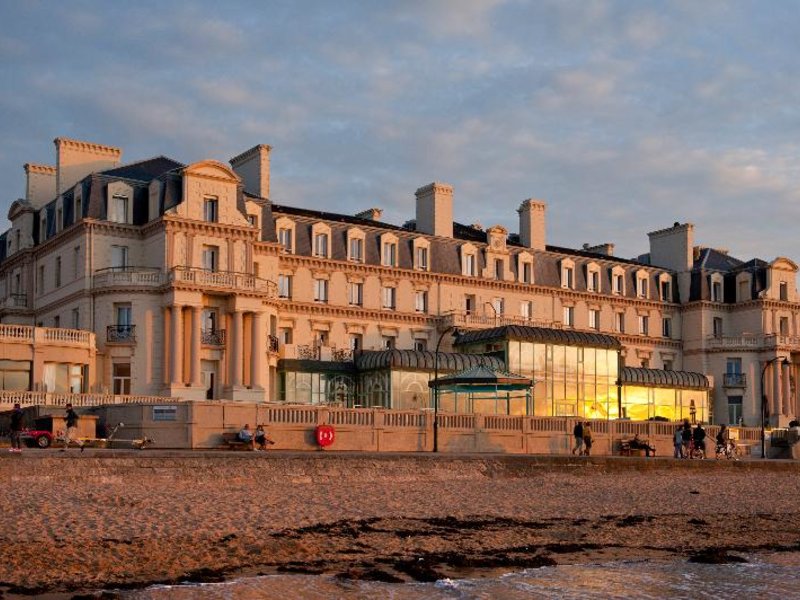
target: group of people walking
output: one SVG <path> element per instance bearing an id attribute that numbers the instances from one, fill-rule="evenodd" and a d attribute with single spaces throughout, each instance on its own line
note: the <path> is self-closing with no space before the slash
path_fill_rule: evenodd
<path id="1" fill-rule="evenodd" d="M 572 450 L 572 454 L 587 456 L 589 456 L 591 452 L 593 440 L 593 434 L 590 422 L 585 422 L 577 421 L 573 430 L 573 434 L 575 441 L 575 445 Z"/>
<path id="2" fill-rule="evenodd" d="M 15 403 L 12 411 L 10 420 L 11 446 L 8 452 L 17 453 L 22 453 L 22 436 L 26 428 L 25 415 L 19 403 Z M 81 452 L 83 452 L 85 447 L 85 442 L 78 437 L 78 425 L 79 417 L 73 408 L 72 403 L 67 403 L 65 407 L 65 412 L 64 419 L 66 428 L 63 439 L 63 447 L 60 452 L 65 452 L 71 441 L 79 446 Z"/>

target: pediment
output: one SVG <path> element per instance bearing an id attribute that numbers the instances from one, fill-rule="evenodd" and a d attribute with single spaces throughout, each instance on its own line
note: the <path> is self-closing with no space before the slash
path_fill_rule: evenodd
<path id="1" fill-rule="evenodd" d="M 775 269 L 788 270 L 794 272 L 798 272 L 798 265 L 790 259 L 785 257 L 778 257 L 770 263 L 770 267 Z"/>
<path id="2" fill-rule="evenodd" d="M 25 212 L 33 212 L 34 209 L 28 201 L 23 199 L 19 199 L 14 201 L 9 208 L 7 220 L 12 221 L 16 218 L 21 214 Z"/>
<path id="3" fill-rule="evenodd" d="M 228 166 L 218 161 L 210 160 L 206 160 L 200 162 L 194 163 L 183 169 L 182 174 L 185 176 L 190 175 L 211 178 L 221 180 L 225 180 L 237 183 L 241 181 L 240 177 Z"/>

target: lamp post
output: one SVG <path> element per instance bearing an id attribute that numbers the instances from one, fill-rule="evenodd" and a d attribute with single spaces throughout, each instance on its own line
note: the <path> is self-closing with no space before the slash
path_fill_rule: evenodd
<path id="1" fill-rule="evenodd" d="M 436 382 L 438 378 L 439 356 L 441 343 L 447 333 L 452 331 L 454 335 L 456 333 L 456 329 L 454 325 L 450 325 L 440 333 L 435 349 L 434 372 L 434 411 L 433 434 L 433 452 L 438 453 L 438 420 L 439 398 L 439 387 Z"/>
<path id="2" fill-rule="evenodd" d="M 495 328 L 498 324 L 499 314 L 497 309 L 493 303 L 494 302 L 485 302 L 485 305 L 487 305 L 491 307 L 494 313 L 494 322 Z"/>
<path id="3" fill-rule="evenodd" d="M 761 385 L 761 412 L 760 416 L 761 442 L 761 458 L 766 459 L 765 442 L 765 431 L 766 395 L 764 379 L 766 370 L 769 365 L 782 359 L 781 366 L 789 366 L 790 362 L 787 358 L 775 357 L 767 361 L 766 361 L 761 371 L 760 383 Z"/>

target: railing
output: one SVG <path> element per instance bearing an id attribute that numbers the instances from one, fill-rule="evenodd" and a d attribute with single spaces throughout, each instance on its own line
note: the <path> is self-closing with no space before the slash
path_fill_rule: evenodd
<path id="1" fill-rule="evenodd" d="M 559 322 L 529 318 L 525 317 L 499 314 L 492 314 L 461 311 L 454 311 L 438 317 L 439 329 L 445 329 L 449 327 L 456 327 L 462 329 L 473 329 L 497 327 L 509 325 L 519 325 L 555 329 L 563 329 L 563 324 Z"/>
<path id="2" fill-rule="evenodd" d="M 486 415 L 484 418 L 484 428 L 500 431 L 515 431 L 519 432 L 523 431 L 523 416 L 497 415 Z"/>
<path id="3" fill-rule="evenodd" d="M 269 335 L 267 341 L 267 345 L 269 353 L 277 354 L 279 350 L 279 341 L 277 336 Z"/>
<path id="4" fill-rule="evenodd" d="M 384 414 L 384 425 L 387 427 L 398 427 L 421 428 L 426 426 L 426 414 L 421 412 L 410 412 L 388 411 Z"/>
<path id="5" fill-rule="evenodd" d="M 0 340 L 5 342 L 40 343 L 51 343 L 77 345 L 89 347 L 94 345 L 94 334 L 90 331 L 70 329 L 35 327 L 31 326 L 10 324 L 0 324 Z"/>
<path id="6" fill-rule="evenodd" d="M 758 335 L 741 335 L 739 336 L 709 336 L 707 339 L 707 345 L 712 348 L 757 348 L 762 346 L 762 337 Z"/>
<path id="7" fill-rule="evenodd" d="M 71 329 L 51 328 L 36 328 L 44 331 L 44 341 L 49 342 L 65 342 L 73 344 L 88 345 L 92 343 L 93 334 L 87 331 Z"/>
<path id="8" fill-rule="evenodd" d="M 8 308 L 27 308 L 27 294 L 12 293 L 5 300 L 4 305 Z"/>
<path id="9" fill-rule="evenodd" d="M 800 336 L 795 336 L 779 334 L 772 334 L 764 336 L 764 346 L 772 348 L 779 346 L 793 346 L 795 347 L 800 346 Z"/>
<path id="10" fill-rule="evenodd" d="M 320 360 L 321 350 L 319 346 L 311 345 L 297 345 L 297 355 L 298 359 L 307 360 Z"/>
<path id="11" fill-rule="evenodd" d="M 344 409 L 337 408 L 333 409 L 328 409 L 328 423 L 332 425 L 346 425 L 372 427 L 374 424 L 375 411 L 371 409 Z"/>
<path id="12" fill-rule="evenodd" d="M 353 362 L 353 349 L 344 348 L 342 349 L 332 348 L 331 353 L 331 357 L 332 361 L 337 362 Z"/>
<path id="13" fill-rule="evenodd" d="M 225 329 L 201 329 L 201 342 L 203 345 L 220 346 L 225 346 Z"/>
<path id="14" fill-rule="evenodd" d="M 107 337 L 106 341 L 112 343 L 131 343 L 136 341 L 135 332 L 135 325 L 111 325 L 107 327 Z"/>
<path id="15" fill-rule="evenodd" d="M 198 284 L 206 288 L 214 288 L 232 290 L 254 291 L 265 293 L 270 298 L 277 298 L 277 283 L 259 278 L 254 275 L 229 271 L 215 271 L 197 268 L 185 267 L 175 267 L 170 272 L 170 281 L 176 283 L 183 283 Z"/>
<path id="16" fill-rule="evenodd" d="M 112 267 L 98 270 L 97 270 L 93 276 L 92 284 L 95 289 L 100 288 L 134 286 L 141 287 L 159 287 L 165 283 L 165 281 L 161 270 L 157 268 L 143 267 Z"/>
<path id="17" fill-rule="evenodd" d="M 0 324 L 0 338 L 8 340 L 12 340 L 32 342 L 34 337 L 34 327 L 32 326 L 9 324 Z"/>
<path id="18" fill-rule="evenodd" d="M 742 373 L 725 373 L 723 376 L 723 387 L 746 387 L 746 374 Z"/>
<path id="19" fill-rule="evenodd" d="M 49 406 L 65 406 L 68 402 L 77 407 L 87 407 L 114 404 L 131 404 L 135 403 L 154 404 L 160 404 L 168 402 L 182 402 L 181 398 L 172 397 L 168 398 L 157 396 L 135 395 L 91 394 L 59 393 L 22 391 L 0 391 L 0 404 L 9 404 L 18 403 L 22 406 L 42 405 Z"/>

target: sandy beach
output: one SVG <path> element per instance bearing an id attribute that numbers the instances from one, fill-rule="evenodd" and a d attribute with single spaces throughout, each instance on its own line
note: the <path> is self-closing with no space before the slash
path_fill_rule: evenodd
<path id="1" fill-rule="evenodd" d="M 0 500 L 0 587 L 8 594 L 71 593 L 110 588 L 143 586 L 153 582 L 213 581 L 243 573 L 332 573 L 344 578 L 389 581 L 426 581 L 448 575 L 622 558 L 659 560 L 694 556 L 699 560 L 734 560 L 737 553 L 767 550 L 800 550 L 800 465 L 784 461 L 758 462 L 673 461 L 669 459 L 330 454 L 142 452 L 87 451 L 84 455 L 31 450 L 20 456 L 0 456 L 0 472 L 5 488 Z"/>

